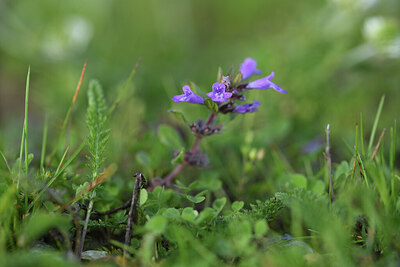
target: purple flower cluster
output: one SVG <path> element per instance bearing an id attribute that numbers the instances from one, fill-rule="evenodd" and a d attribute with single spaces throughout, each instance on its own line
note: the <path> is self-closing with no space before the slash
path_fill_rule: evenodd
<path id="1" fill-rule="evenodd" d="M 218 104 L 219 111 L 225 113 L 229 112 L 244 113 L 250 113 L 255 112 L 258 108 L 261 102 L 257 101 L 241 105 L 236 105 L 234 101 L 237 100 L 242 101 L 246 99 L 242 93 L 248 90 L 253 89 L 263 90 L 266 89 L 273 89 L 278 92 L 283 93 L 288 93 L 270 80 L 274 77 L 274 72 L 263 78 L 245 83 L 241 83 L 253 75 L 258 75 L 262 73 L 257 67 L 257 62 L 251 58 L 246 58 L 240 67 L 239 74 L 232 80 L 232 74 L 221 77 L 220 81 L 213 84 L 212 87 L 212 91 L 206 94 L 213 101 Z M 184 94 L 174 96 L 172 100 L 178 103 L 181 102 L 185 102 L 197 104 L 204 104 L 205 99 L 194 93 L 188 85 L 182 87 Z"/>

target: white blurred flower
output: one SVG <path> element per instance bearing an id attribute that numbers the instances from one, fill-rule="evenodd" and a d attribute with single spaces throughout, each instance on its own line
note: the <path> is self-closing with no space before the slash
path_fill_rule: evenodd
<path id="1" fill-rule="evenodd" d="M 377 16 L 373 17 L 367 18 L 363 26 L 363 35 L 366 41 L 375 47 L 381 52 L 387 56 L 392 58 L 396 58 L 400 57 L 400 31 L 398 26 L 395 21 L 385 17 L 381 16 Z"/>
<path id="2" fill-rule="evenodd" d="M 86 19 L 82 17 L 76 16 L 72 16 L 67 18 L 61 26 L 61 28 L 56 28 L 50 29 L 43 39 L 42 44 L 42 53 L 48 58 L 52 60 L 59 60 L 63 59 L 72 54 L 80 53 L 85 50 L 91 39 L 93 34 L 93 28 L 90 22 Z"/>

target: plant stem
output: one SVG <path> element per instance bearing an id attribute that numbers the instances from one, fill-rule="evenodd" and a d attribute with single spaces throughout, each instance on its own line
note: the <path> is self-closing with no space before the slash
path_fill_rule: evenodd
<path id="1" fill-rule="evenodd" d="M 84 247 L 85 239 L 87 231 L 90 218 L 91 212 L 93 208 L 94 201 L 93 200 L 95 191 L 92 191 L 90 198 L 92 200 L 90 200 L 86 215 L 84 226 L 82 233 L 82 236 L 80 242 L 80 247 L 78 253 L 78 257 L 80 258 Z"/>
<path id="2" fill-rule="evenodd" d="M 332 166 L 330 150 L 330 126 L 328 123 L 326 130 L 326 146 L 324 154 L 325 158 L 325 159 L 327 162 L 328 168 L 329 184 L 330 190 L 329 190 L 331 201 L 332 202 L 334 201 L 335 197 L 333 188 L 332 173 Z"/>
<path id="3" fill-rule="evenodd" d="M 184 163 L 177 165 L 175 169 L 162 179 L 161 183 L 158 185 L 164 185 L 168 183 L 184 169 L 187 165 L 185 162 Z M 201 140 L 203 136 L 197 134 L 196 139 L 190 151 L 192 154 L 196 152 L 198 148 L 200 141 Z M 208 127 L 212 122 L 216 115 L 213 111 L 209 116 L 204 126 L 204 127 Z M 148 188 L 148 191 L 152 191 L 156 186 L 157 185 L 153 185 Z"/>

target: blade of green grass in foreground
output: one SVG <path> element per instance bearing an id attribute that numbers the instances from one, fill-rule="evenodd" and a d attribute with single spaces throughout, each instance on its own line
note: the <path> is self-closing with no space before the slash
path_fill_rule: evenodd
<path id="1" fill-rule="evenodd" d="M 374 139 L 376 131 L 379 121 L 380 117 L 384 102 L 385 98 L 385 96 L 384 94 L 381 98 L 378 109 L 374 122 L 370 138 L 367 152 L 368 154 L 368 156 L 370 156 L 372 151 L 371 151 L 373 144 Z"/>
<path id="2" fill-rule="evenodd" d="M 41 152 L 40 167 L 40 171 L 44 170 L 44 164 L 46 149 L 47 138 L 48 128 L 48 117 L 46 113 L 45 118 L 43 133 L 42 146 Z"/>
<path id="3" fill-rule="evenodd" d="M 27 157 L 28 152 L 27 151 L 27 138 L 28 134 L 27 130 L 28 120 L 28 107 L 29 91 L 30 71 L 30 66 L 29 64 L 26 82 L 25 103 L 25 114 L 23 127 L 21 141 L 20 147 L 19 162 L 19 173 L 21 172 L 22 166 L 22 155 L 25 148 L 25 154 L 26 174 L 28 170 L 27 165 L 28 164 Z M 19 179 L 18 181 L 17 187 L 18 189 Z"/>
<path id="4" fill-rule="evenodd" d="M 364 141 L 363 124 L 363 117 L 361 112 L 360 114 L 360 143 L 362 155 L 363 158 L 365 158 L 365 152 Z"/>

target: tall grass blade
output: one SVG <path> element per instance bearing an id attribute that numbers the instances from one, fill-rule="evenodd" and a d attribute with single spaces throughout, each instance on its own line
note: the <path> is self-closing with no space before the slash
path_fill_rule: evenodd
<path id="1" fill-rule="evenodd" d="M 46 150 L 47 139 L 48 127 L 48 117 L 46 113 L 45 118 L 43 133 L 42 144 L 41 152 L 40 167 L 40 171 L 44 170 L 44 165 Z"/>
<path id="2" fill-rule="evenodd" d="M 68 123 L 70 119 L 72 111 L 74 106 L 79 92 L 85 72 L 87 63 L 87 60 L 85 60 L 79 80 L 72 100 L 67 112 L 66 116 L 64 119 L 61 131 L 58 138 L 55 146 L 54 147 L 53 151 L 50 153 L 49 158 L 47 165 L 51 164 L 53 158 L 57 151 L 62 139 L 63 139 L 67 128 Z"/>
<path id="3" fill-rule="evenodd" d="M 376 131 L 379 121 L 380 117 L 384 102 L 385 98 L 385 96 L 384 94 L 381 98 L 378 108 L 376 116 L 374 122 L 370 138 L 368 148 L 368 155 L 371 155 L 371 151 L 373 144 L 374 139 Z"/>
<path id="4" fill-rule="evenodd" d="M 136 63 L 134 68 L 132 70 L 126 82 L 124 87 L 120 92 L 118 96 L 109 110 L 109 114 L 113 113 L 113 112 L 120 102 L 126 93 L 133 78 L 134 77 L 139 66 L 141 61 L 141 58 L 139 58 L 139 59 Z"/>

